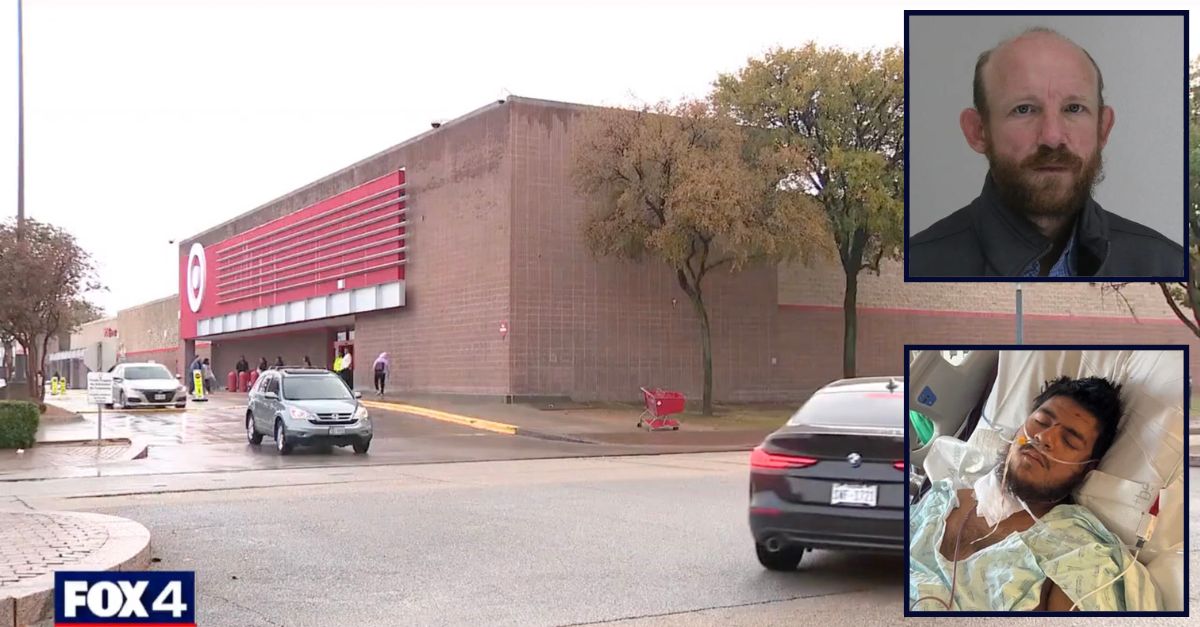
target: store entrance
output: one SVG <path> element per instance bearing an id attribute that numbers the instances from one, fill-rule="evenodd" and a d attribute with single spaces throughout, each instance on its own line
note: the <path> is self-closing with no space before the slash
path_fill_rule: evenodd
<path id="1" fill-rule="evenodd" d="M 354 353 L 354 328 L 338 330 L 334 335 L 332 363 L 341 367 L 335 369 L 351 389 L 353 389 L 354 372 L 359 366 L 357 357 Z M 346 356 L 349 356 L 349 367 L 345 367 Z"/>

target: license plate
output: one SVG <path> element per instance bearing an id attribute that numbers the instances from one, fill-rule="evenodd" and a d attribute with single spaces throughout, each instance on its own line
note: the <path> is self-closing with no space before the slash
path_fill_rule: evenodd
<path id="1" fill-rule="evenodd" d="M 831 505 L 844 504 L 872 507 L 877 505 L 877 494 L 878 486 L 872 485 L 848 484 L 833 484 L 831 495 Z"/>
<path id="2" fill-rule="evenodd" d="M 155 400 L 162 401 L 166 400 L 167 396 L 166 394 L 156 394 L 155 396 Z"/>
<path id="3" fill-rule="evenodd" d="M 344 427 L 330 427 L 330 435 L 344 435 Z"/>

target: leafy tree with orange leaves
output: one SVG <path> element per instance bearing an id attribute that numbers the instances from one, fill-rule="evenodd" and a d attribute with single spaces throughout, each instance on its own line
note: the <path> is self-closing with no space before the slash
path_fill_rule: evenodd
<path id="1" fill-rule="evenodd" d="M 845 277 L 844 307 L 843 370 L 845 377 L 856 376 L 856 355 L 858 275 L 865 269 L 879 274 L 882 258 L 900 258 L 903 240 L 904 155 L 903 132 L 904 111 L 902 50 L 894 47 L 878 52 L 855 53 L 809 44 L 801 48 L 772 50 L 761 59 L 752 59 L 738 73 L 719 76 L 712 98 L 721 110 L 740 123 L 764 130 L 781 149 L 801 151 L 806 157 L 792 174 L 823 210 L 828 232 L 832 234 Z"/>
<path id="2" fill-rule="evenodd" d="M 718 270 L 734 272 L 754 263 L 794 258 L 818 251 L 826 237 L 820 215 L 808 195 L 797 189 L 790 177 L 802 161 L 803 153 L 797 148 L 783 149 L 718 114 L 708 102 L 696 101 L 673 105 L 662 103 L 637 110 L 599 109 L 585 116 L 574 147 L 573 176 L 578 189 L 595 202 L 596 210 L 586 223 L 584 237 L 593 254 L 637 260 L 653 257 L 673 269 L 679 287 L 687 297 L 698 319 L 703 360 L 703 413 L 710 416 L 713 408 L 711 323 L 705 297 L 706 279 Z"/>

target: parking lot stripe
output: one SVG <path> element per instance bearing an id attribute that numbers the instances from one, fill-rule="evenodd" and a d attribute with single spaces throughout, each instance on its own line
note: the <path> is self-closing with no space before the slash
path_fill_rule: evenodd
<path id="1" fill-rule="evenodd" d="M 363 400 L 362 404 L 368 407 L 402 412 L 470 427 L 477 429 L 508 435 L 517 435 L 519 426 L 455 414 L 427 408 L 398 403 L 388 402 L 369 401 Z"/>

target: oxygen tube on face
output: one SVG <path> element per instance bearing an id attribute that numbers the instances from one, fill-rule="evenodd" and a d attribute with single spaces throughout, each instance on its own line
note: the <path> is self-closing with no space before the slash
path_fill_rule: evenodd
<path id="1" fill-rule="evenodd" d="M 1137 563 L 1142 548 L 1152 535 L 1156 526 L 1158 509 L 1158 500 L 1157 498 L 1147 513 L 1143 514 L 1136 534 L 1138 539 L 1136 545 L 1131 547 L 1120 542 L 1115 545 L 1123 549 L 1129 548 L 1133 549 L 1129 565 L 1112 579 L 1086 594 L 1074 603 L 1068 611 L 1073 611 L 1085 600 L 1111 586 L 1126 575 Z M 1065 465 L 1085 465 L 1100 460 L 1092 459 L 1080 462 L 1071 462 L 1059 459 L 1050 454 L 1038 438 L 1030 438 L 1023 424 L 1021 434 L 1015 438 L 1015 442 L 1019 447 L 1030 446 L 1048 460 Z M 1017 500 L 1033 520 L 1035 525 L 1045 524 L 1030 509 L 1025 501 L 1017 497 Z M 1006 478 L 1008 469 L 1006 463 L 1005 472 Z"/>

